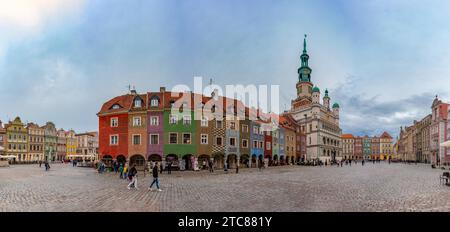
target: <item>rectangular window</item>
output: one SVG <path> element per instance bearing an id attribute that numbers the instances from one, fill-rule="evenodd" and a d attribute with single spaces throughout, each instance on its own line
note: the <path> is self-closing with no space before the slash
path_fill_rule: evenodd
<path id="1" fill-rule="evenodd" d="M 201 144 L 208 144 L 208 135 L 206 134 L 201 134 Z"/>
<path id="2" fill-rule="evenodd" d="M 118 135 L 111 135 L 110 138 L 110 145 L 118 145 Z"/>
<path id="3" fill-rule="evenodd" d="M 139 135 L 133 135 L 133 145 L 139 145 L 141 142 L 141 136 Z"/>
<path id="4" fill-rule="evenodd" d="M 222 137 L 216 137 L 216 145 L 221 146 L 223 145 Z"/>
<path id="5" fill-rule="evenodd" d="M 189 133 L 183 133 L 183 144 L 191 144 L 191 134 Z"/>
<path id="6" fill-rule="evenodd" d="M 266 150 L 270 150 L 271 148 L 271 142 L 267 142 L 266 145 Z"/>
<path id="7" fill-rule="evenodd" d="M 151 102 L 151 106 L 154 107 L 158 106 L 158 102 L 159 104 L 158 99 L 152 99 Z"/>
<path id="8" fill-rule="evenodd" d="M 155 145 L 159 144 L 159 135 L 157 134 L 151 134 L 150 137 L 150 143 L 151 145 Z"/>
<path id="9" fill-rule="evenodd" d="M 236 123 L 234 122 L 230 122 L 230 128 L 231 130 L 235 130 L 236 128 Z"/>
<path id="10" fill-rule="evenodd" d="M 118 127 L 118 119 L 116 116 L 115 118 L 111 118 L 111 124 L 110 122 L 111 127 Z"/>
<path id="11" fill-rule="evenodd" d="M 186 125 L 191 125 L 191 116 L 187 115 L 189 116 L 183 116 L 183 124 Z"/>
<path id="12" fill-rule="evenodd" d="M 159 117 L 157 116 L 152 116 L 150 119 L 150 125 L 155 126 L 159 125 Z"/>
<path id="13" fill-rule="evenodd" d="M 169 123 L 172 124 L 177 124 L 178 120 L 178 119 L 177 115 L 170 115 L 169 118 Z"/>
<path id="14" fill-rule="evenodd" d="M 141 117 L 133 117 L 133 126 L 141 126 Z"/>
<path id="15" fill-rule="evenodd" d="M 254 140 L 253 143 L 253 148 L 258 148 L 258 141 Z"/>
<path id="16" fill-rule="evenodd" d="M 260 149 L 264 148 L 263 141 L 260 141 L 259 144 L 259 148 L 262 148 Z"/>
<path id="17" fill-rule="evenodd" d="M 208 118 L 206 117 L 202 117 L 201 122 L 201 127 L 208 127 Z"/>
<path id="18" fill-rule="evenodd" d="M 237 146 L 236 145 L 236 138 L 232 137 L 230 138 L 229 139 L 229 145 L 233 147 Z"/>
<path id="19" fill-rule="evenodd" d="M 248 148 L 248 140 L 244 139 L 242 141 L 242 147 L 244 148 Z"/>
<path id="20" fill-rule="evenodd" d="M 143 102 L 139 99 L 136 99 L 135 102 L 135 107 L 139 108 L 140 106 L 141 108 L 142 103 Z"/>
<path id="21" fill-rule="evenodd" d="M 222 128 L 223 126 L 223 121 L 221 120 L 216 120 L 216 128 Z"/>
<path id="22" fill-rule="evenodd" d="M 169 143 L 172 144 L 177 144 L 178 134 L 176 133 L 170 133 L 169 136 Z"/>
<path id="23" fill-rule="evenodd" d="M 259 134 L 259 131 L 257 126 L 254 126 L 253 129 L 253 134 Z"/>
<path id="24" fill-rule="evenodd" d="M 242 125 L 242 132 L 247 133 L 248 133 L 248 125 Z"/>

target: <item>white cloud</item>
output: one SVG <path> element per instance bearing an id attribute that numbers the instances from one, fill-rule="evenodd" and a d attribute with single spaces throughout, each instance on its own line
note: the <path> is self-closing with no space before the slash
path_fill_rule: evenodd
<path id="1" fill-rule="evenodd" d="M 6 0 L 0 0 L 0 25 L 4 24 L 16 26 L 21 27 L 39 27 L 47 18 L 52 16 L 59 12 L 67 12 L 79 10 L 82 5 L 83 1 L 81 0 L 30 0 L 12 0 L 14 1 Z"/>
<path id="2" fill-rule="evenodd" d="M 80 12 L 84 4 L 84 0 L 0 0 L 0 64 L 2 63 L 2 59 L 8 50 L 8 47 L 14 43 L 24 38 L 28 38 L 37 34 L 41 31 L 49 20 L 55 19 L 59 22 L 62 19 Z"/>

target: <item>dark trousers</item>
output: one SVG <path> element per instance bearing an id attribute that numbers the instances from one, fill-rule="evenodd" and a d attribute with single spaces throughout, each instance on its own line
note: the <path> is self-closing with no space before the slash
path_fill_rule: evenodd
<path id="1" fill-rule="evenodd" d="M 155 178 L 154 179 L 152 183 L 151 182 L 150 188 L 152 188 L 152 187 L 156 182 L 157 189 L 160 189 L 159 181 L 157 177 Z"/>

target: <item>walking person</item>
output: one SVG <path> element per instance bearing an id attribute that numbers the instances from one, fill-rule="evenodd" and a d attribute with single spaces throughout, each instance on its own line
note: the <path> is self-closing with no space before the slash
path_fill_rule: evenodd
<path id="1" fill-rule="evenodd" d="M 160 166 L 160 174 L 164 173 L 163 172 L 163 165 L 161 161 Z"/>
<path id="2" fill-rule="evenodd" d="M 152 187 L 155 183 L 156 184 L 157 190 L 158 191 L 160 192 L 161 191 L 158 176 L 159 172 L 158 168 L 159 168 L 158 162 L 156 162 L 156 166 L 155 164 L 152 171 L 153 177 L 153 181 L 149 187 L 148 190 L 152 191 Z"/>
<path id="3" fill-rule="evenodd" d="M 123 179 L 127 179 L 128 173 L 128 167 L 125 163 L 123 174 Z"/>
<path id="4" fill-rule="evenodd" d="M 132 188 L 130 187 L 132 187 L 137 190 L 138 190 L 138 186 L 137 184 L 138 178 L 137 180 L 138 176 L 137 170 L 134 163 L 132 166 L 132 167 L 129 172 L 129 178 L 131 178 L 131 182 L 128 184 L 127 188 L 130 189 Z"/>
<path id="5" fill-rule="evenodd" d="M 115 160 L 114 162 L 113 164 L 114 170 L 114 171 L 117 175 L 118 169 L 118 164 Z"/>
<path id="6" fill-rule="evenodd" d="M 41 168 L 42 162 L 40 159 L 39 164 L 40 169 Z"/>
<path id="7" fill-rule="evenodd" d="M 236 166 L 236 174 L 240 173 L 239 172 L 239 163 L 237 163 Z"/>
<path id="8" fill-rule="evenodd" d="M 169 161 L 168 165 L 167 169 L 168 167 L 168 174 L 171 174 L 172 165 L 172 161 Z"/>
<path id="9" fill-rule="evenodd" d="M 122 179 L 123 179 L 124 169 L 122 162 L 121 164 L 120 162 L 119 171 L 119 178 Z"/>
<path id="10" fill-rule="evenodd" d="M 362 163 L 362 166 L 364 166 L 365 160 L 363 159 L 361 163 Z"/>

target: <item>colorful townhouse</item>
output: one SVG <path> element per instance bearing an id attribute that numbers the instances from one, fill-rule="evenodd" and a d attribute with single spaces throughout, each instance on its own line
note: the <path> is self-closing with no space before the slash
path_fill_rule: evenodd
<path id="1" fill-rule="evenodd" d="M 380 158 L 380 138 L 376 136 L 375 136 L 371 138 L 371 159 L 379 160 Z"/>
<path id="2" fill-rule="evenodd" d="M 250 167 L 250 163 L 251 145 L 251 120 L 249 120 L 249 109 L 245 107 L 244 106 L 245 115 L 245 119 L 240 121 L 240 159 L 239 157 L 240 163 L 240 167 Z M 241 107 L 238 109 L 242 109 Z"/>
<path id="3" fill-rule="evenodd" d="M 57 160 L 65 160 L 67 155 L 67 142 L 66 131 L 62 129 L 59 129 L 57 132 Z"/>
<path id="4" fill-rule="evenodd" d="M 264 134 L 264 142 L 265 140 L 264 148 L 264 152 L 265 164 L 270 165 L 272 164 L 273 157 L 272 146 L 272 141 L 273 141 L 271 128 L 267 128 L 269 129 L 265 129 Z"/>
<path id="5" fill-rule="evenodd" d="M 213 120 L 211 121 L 212 125 L 212 134 L 213 138 L 212 151 L 212 158 L 214 163 L 214 167 L 219 169 L 224 167 L 225 162 L 226 136 L 226 129 L 224 111 L 224 99 L 218 95 L 217 91 L 214 91 L 211 95 L 210 101 L 206 103 L 206 107 L 211 109 L 211 113 Z"/>
<path id="6" fill-rule="evenodd" d="M 271 133 L 272 135 L 272 142 L 271 140 L 272 148 L 272 165 L 276 165 L 278 163 L 280 156 L 280 150 L 279 141 L 280 133 L 280 129 L 276 127 L 275 126 Z"/>
<path id="7" fill-rule="evenodd" d="M 284 139 L 281 143 L 284 143 L 284 149 L 282 150 L 285 157 L 285 158 L 281 160 L 283 161 L 282 164 L 294 164 L 295 162 L 296 156 L 295 152 L 296 144 L 296 133 L 295 128 L 286 116 L 280 116 L 279 119 L 280 126 L 281 126 Z"/>
<path id="8" fill-rule="evenodd" d="M 162 161 L 164 157 L 163 146 L 167 140 L 164 140 L 164 111 L 165 101 L 170 99 L 164 95 L 168 95 L 167 94 L 164 87 L 160 87 L 160 92 L 151 92 L 147 93 L 148 97 L 147 116 L 147 126 L 148 138 L 147 153 L 148 160 L 153 161 Z"/>
<path id="9" fill-rule="evenodd" d="M 195 132 L 196 141 L 199 141 L 197 153 L 198 153 L 198 157 L 193 161 L 197 163 L 193 167 L 200 169 L 207 169 L 212 156 L 214 135 L 213 137 L 213 121 L 209 121 L 212 117 L 211 107 L 206 105 L 211 98 L 198 94 L 194 94 L 194 102 L 200 104 L 195 107 L 195 116 L 194 120 L 201 122 L 197 124 L 196 134 Z"/>
<path id="10" fill-rule="evenodd" d="M 197 125 L 197 121 L 193 120 L 194 116 L 193 94 L 173 93 L 169 92 L 170 96 L 165 102 L 163 117 L 164 135 L 165 141 L 163 149 L 164 154 L 180 168 L 180 170 L 192 170 L 195 163 L 195 156 L 197 153 L 197 147 L 198 141 L 196 141 L 195 136 Z"/>
<path id="11" fill-rule="evenodd" d="M 36 161 L 41 160 L 45 160 L 44 155 L 44 140 L 45 130 L 38 125 L 34 123 L 28 123 L 27 125 L 28 139 L 28 152 L 31 157 L 31 160 Z"/>
<path id="12" fill-rule="evenodd" d="M 133 91 L 132 93 L 116 97 L 103 104 L 103 105 L 98 114 L 99 120 L 99 150 L 100 158 L 107 163 L 110 163 L 114 160 L 123 162 L 129 160 L 128 145 L 128 112 L 132 104 L 132 102 L 136 94 Z"/>
<path id="13" fill-rule="evenodd" d="M 76 135 L 75 131 L 71 129 L 72 130 L 67 131 L 66 134 L 66 159 L 71 159 L 71 157 L 73 157 L 77 155 L 77 142 Z"/>
<path id="14" fill-rule="evenodd" d="M 281 126 L 278 130 L 279 131 L 278 136 L 279 136 L 278 140 L 279 158 L 278 164 L 285 164 L 286 162 L 286 154 L 285 145 L 286 141 L 285 128 Z"/>
<path id="15" fill-rule="evenodd" d="M 265 138 L 263 130 L 261 129 L 261 125 L 259 121 L 251 121 L 250 126 L 251 124 L 250 139 L 252 144 L 251 147 L 251 158 L 250 167 L 252 167 L 256 168 L 258 164 L 258 161 L 262 162 L 264 158 L 264 144 Z"/>
<path id="16" fill-rule="evenodd" d="M 383 160 L 388 160 L 393 158 L 393 140 L 392 136 L 388 133 L 387 132 L 383 132 L 379 139 L 380 139 L 380 159 Z"/>
<path id="17" fill-rule="evenodd" d="M 363 138 L 358 136 L 354 138 L 354 157 L 359 160 L 363 159 L 363 153 L 364 155 L 363 148 Z"/>
<path id="18" fill-rule="evenodd" d="M 11 156 L 15 156 L 14 161 L 19 162 L 23 162 L 28 161 L 27 154 L 28 156 L 28 135 L 27 130 L 24 124 L 21 120 L 20 117 L 16 117 L 14 120 L 5 125 L 6 133 L 7 140 L 6 155 Z"/>
<path id="19" fill-rule="evenodd" d="M 42 127 L 44 130 L 44 154 L 45 160 L 50 161 L 60 161 L 59 157 L 57 157 L 57 131 L 54 123 L 52 122 L 48 122 Z"/>
<path id="20" fill-rule="evenodd" d="M 99 159 L 98 154 L 98 149 L 99 137 L 98 132 L 92 131 L 94 132 L 88 132 L 77 134 L 75 136 L 77 143 L 76 149 L 77 149 L 75 158 L 80 161 L 84 161 L 88 160 L 90 161 L 94 161 Z M 121 161 L 119 156 L 117 160 L 119 162 L 124 161 Z"/>
<path id="21" fill-rule="evenodd" d="M 243 118 L 239 118 L 237 114 L 237 104 L 235 100 L 229 101 L 225 103 L 226 108 L 225 121 L 225 128 L 226 126 L 225 135 L 226 139 L 225 140 L 226 144 L 225 145 L 225 160 L 228 168 L 236 168 L 237 163 L 239 162 L 240 152 L 240 148 L 239 144 L 240 140 L 240 133 L 239 129 L 240 127 L 240 123 Z"/>
<path id="22" fill-rule="evenodd" d="M 147 94 L 137 94 L 134 90 L 132 93 L 133 96 L 130 107 L 128 111 L 128 131 L 127 135 L 128 145 L 128 149 L 127 153 L 129 157 L 128 157 L 131 163 L 135 164 L 138 168 L 142 169 L 146 166 L 147 154 L 148 139 L 147 126 Z M 123 156 L 121 160 L 118 161 L 123 162 Z"/>
<path id="23" fill-rule="evenodd" d="M 363 159 L 371 159 L 372 152 L 371 149 L 371 138 L 367 136 L 364 136 L 363 139 Z"/>

